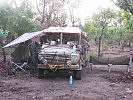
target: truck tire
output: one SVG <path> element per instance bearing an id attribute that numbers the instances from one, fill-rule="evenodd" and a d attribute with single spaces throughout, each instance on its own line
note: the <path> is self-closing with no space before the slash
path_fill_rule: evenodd
<path id="1" fill-rule="evenodd" d="M 81 80 L 81 70 L 76 70 L 74 73 L 74 75 L 75 79 L 80 80 Z"/>
<path id="2" fill-rule="evenodd" d="M 44 77 L 44 69 L 38 68 L 38 78 L 41 79 Z"/>

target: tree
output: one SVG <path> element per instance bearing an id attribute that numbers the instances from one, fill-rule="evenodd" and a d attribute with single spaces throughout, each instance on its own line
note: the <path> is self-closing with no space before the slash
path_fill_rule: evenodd
<path id="1" fill-rule="evenodd" d="M 8 33 L 8 31 L 3 31 L 5 30 L 0 29 L 0 47 L 1 47 L 3 54 L 3 61 L 6 61 L 6 57 L 4 48 L 2 48 L 4 45 L 3 46 L 4 42 L 4 38 Z"/>
<path id="2" fill-rule="evenodd" d="M 120 28 L 118 29 L 120 29 L 119 33 L 120 35 L 120 39 L 119 37 L 120 42 L 123 41 L 121 44 L 121 45 L 123 49 L 124 45 L 128 44 L 126 43 L 130 41 L 126 38 L 129 36 L 129 35 L 132 30 L 133 32 L 133 26 L 132 28 L 133 24 L 131 21 L 132 17 L 131 13 L 127 12 L 123 10 L 120 10 L 118 13 L 119 20 L 118 21 L 120 25 L 119 24 Z"/>
<path id="3" fill-rule="evenodd" d="M 9 37 L 13 35 L 13 36 L 17 37 L 15 36 L 19 36 L 26 32 L 29 32 L 36 31 L 36 27 L 35 22 L 33 19 L 34 15 L 34 12 L 33 12 L 31 7 L 28 1 L 24 0 L 23 0 L 19 6 L 15 6 L 15 7 L 12 5 L 16 3 L 14 2 L 16 1 L 12 0 L 14 1 L 12 4 L 11 2 L 7 2 L 7 4 L 0 7 L 0 26 L 5 32 L 5 30 L 9 31 L 9 35 L 8 35 Z"/>
<path id="4" fill-rule="evenodd" d="M 6 36 L 4 33 L 4 37 L 8 40 L 6 41 L 9 42 L 16 38 L 17 37 L 23 34 L 23 33 L 36 31 L 36 26 L 34 18 L 34 12 L 33 12 L 31 4 L 26 0 L 21 1 L 20 4 L 16 5 L 16 4 L 15 0 L 7 0 L 6 4 L 5 4 L 1 6 L 0 7 L 0 29 L 4 31 L 2 32 L 8 31 L 8 33 Z M 14 56 L 14 58 L 18 56 L 19 54 L 20 56 L 20 52 L 23 52 L 23 57 L 25 53 L 20 47 L 18 54 L 17 52 Z M 23 46 L 22 48 L 24 48 Z"/>
<path id="5" fill-rule="evenodd" d="M 133 0 L 116 0 L 116 2 L 113 0 L 113 1 L 116 5 L 122 9 L 125 9 L 123 10 L 130 12 L 133 16 Z"/>
<path id="6" fill-rule="evenodd" d="M 97 28 L 95 26 L 93 21 L 89 18 L 88 17 L 85 21 L 83 28 L 83 31 L 89 34 L 86 34 L 90 37 L 95 37 L 96 36 Z"/>
<path id="7" fill-rule="evenodd" d="M 31 32 L 36 31 L 36 24 L 34 20 L 35 11 L 34 13 L 32 9 L 32 4 L 29 4 L 31 3 L 27 0 L 22 0 L 19 6 L 16 6 L 15 10 L 14 8 L 15 12 L 14 12 L 16 17 L 15 18 L 16 23 L 14 23 L 14 31 L 19 35 L 17 36 L 21 35 L 26 32 Z"/>
<path id="8" fill-rule="evenodd" d="M 124 15 L 126 15 L 125 20 L 126 18 L 126 25 L 125 25 L 127 29 L 126 29 L 128 34 L 126 36 L 126 40 L 129 40 L 129 45 L 131 40 L 130 37 L 133 30 L 133 15 L 132 17 L 133 13 L 133 0 L 115 0 L 117 1 L 112 0 L 114 3 L 115 4 L 122 9 L 123 9 L 127 12 L 124 12 Z M 129 13 L 128 14 L 128 12 L 129 12 Z M 130 38 L 127 38 L 128 37 Z"/>
<path id="9" fill-rule="evenodd" d="M 79 7 L 80 0 L 66 0 L 66 2 L 68 9 L 69 13 L 70 21 L 72 25 L 73 26 L 77 26 L 74 24 L 78 21 L 80 21 L 78 17 L 76 15 L 77 8 Z"/>
<path id="10" fill-rule="evenodd" d="M 109 9 L 102 9 L 99 14 L 97 14 L 93 15 L 93 20 L 95 25 L 98 29 L 98 34 L 99 32 L 98 37 L 99 42 L 98 49 L 98 58 L 100 56 L 101 44 L 103 35 L 107 32 L 107 26 L 113 25 L 114 23 L 113 24 L 114 20 L 115 16 L 116 16 L 114 11 L 108 8 Z"/>
<path id="11" fill-rule="evenodd" d="M 66 21 L 67 15 L 63 7 L 64 1 L 65 0 L 53 0 L 55 1 L 51 0 L 36 0 L 37 16 L 37 21 L 39 21 L 41 29 L 43 29 L 47 28 L 51 26 L 64 26 L 66 25 Z"/>

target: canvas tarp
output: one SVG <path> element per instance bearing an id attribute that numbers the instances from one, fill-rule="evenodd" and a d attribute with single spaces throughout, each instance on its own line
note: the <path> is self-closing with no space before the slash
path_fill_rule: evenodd
<path id="1" fill-rule="evenodd" d="M 42 33 L 44 32 L 42 31 L 37 31 L 39 32 L 26 33 L 25 33 L 14 40 L 9 43 L 2 48 L 5 48 L 18 44 L 26 41 L 31 39 L 36 36 L 37 36 Z"/>
<path id="2" fill-rule="evenodd" d="M 20 43 L 24 42 L 33 38 L 36 36 L 41 35 L 43 33 L 81 33 L 81 30 L 77 27 L 50 27 L 42 31 L 35 32 L 29 33 L 25 33 L 14 40 L 9 43 L 2 48 L 5 48 L 10 47 Z"/>

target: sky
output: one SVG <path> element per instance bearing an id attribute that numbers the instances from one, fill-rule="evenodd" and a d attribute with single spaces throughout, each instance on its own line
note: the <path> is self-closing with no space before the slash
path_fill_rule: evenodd
<path id="1" fill-rule="evenodd" d="M 81 22 L 85 22 L 84 21 L 87 17 L 91 17 L 93 14 L 94 13 L 98 13 L 99 12 L 101 8 L 111 8 L 116 10 L 120 9 L 116 7 L 111 0 L 81 0 L 80 5 L 79 3 L 79 7 L 76 13 L 76 14 L 81 20 Z M 0 6 L 7 1 L 5 0 L 0 0 Z M 34 5 L 35 3 L 35 1 L 37 0 L 31 0 Z M 22 0 L 16 0 L 18 2 Z"/>
<path id="2" fill-rule="evenodd" d="M 85 18 L 90 17 L 94 14 L 92 13 L 98 13 L 99 12 L 101 8 L 111 8 L 115 10 L 119 10 L 119 8 L 115 6 L 111 0 L 81 0 L 81 2 L 79 6 L 80 6 L 79 9 L 80 9 L 79 12 L 79 17 L 81 18 L 82 22 Z"/>

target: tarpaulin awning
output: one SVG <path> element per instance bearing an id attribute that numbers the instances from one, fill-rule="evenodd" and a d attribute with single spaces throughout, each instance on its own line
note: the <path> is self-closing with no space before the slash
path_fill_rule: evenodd
<path id="1" fill-rule="evenodd" d="M 42 31 L 27 33 L 25 33 L 14 40 L 3 47 L 4 48 L 5 48 L 18 44 L 26 41 L 31 39 L 36 36 L 40 35 L 44 33 L 81 33 L 81 29 L 80 29 L 77 27 L 50 27 Z"/>
<path id="2" fill-rule="evenodd" d="M 26 33 L 25 33 L 14 40 L 9 43 L 2 48 L 5 48 L 18 44 L 26 41 L 31 39 L 36 36 L 44 32 L 42 31 L 37 31 L 39 32 Z"/>

